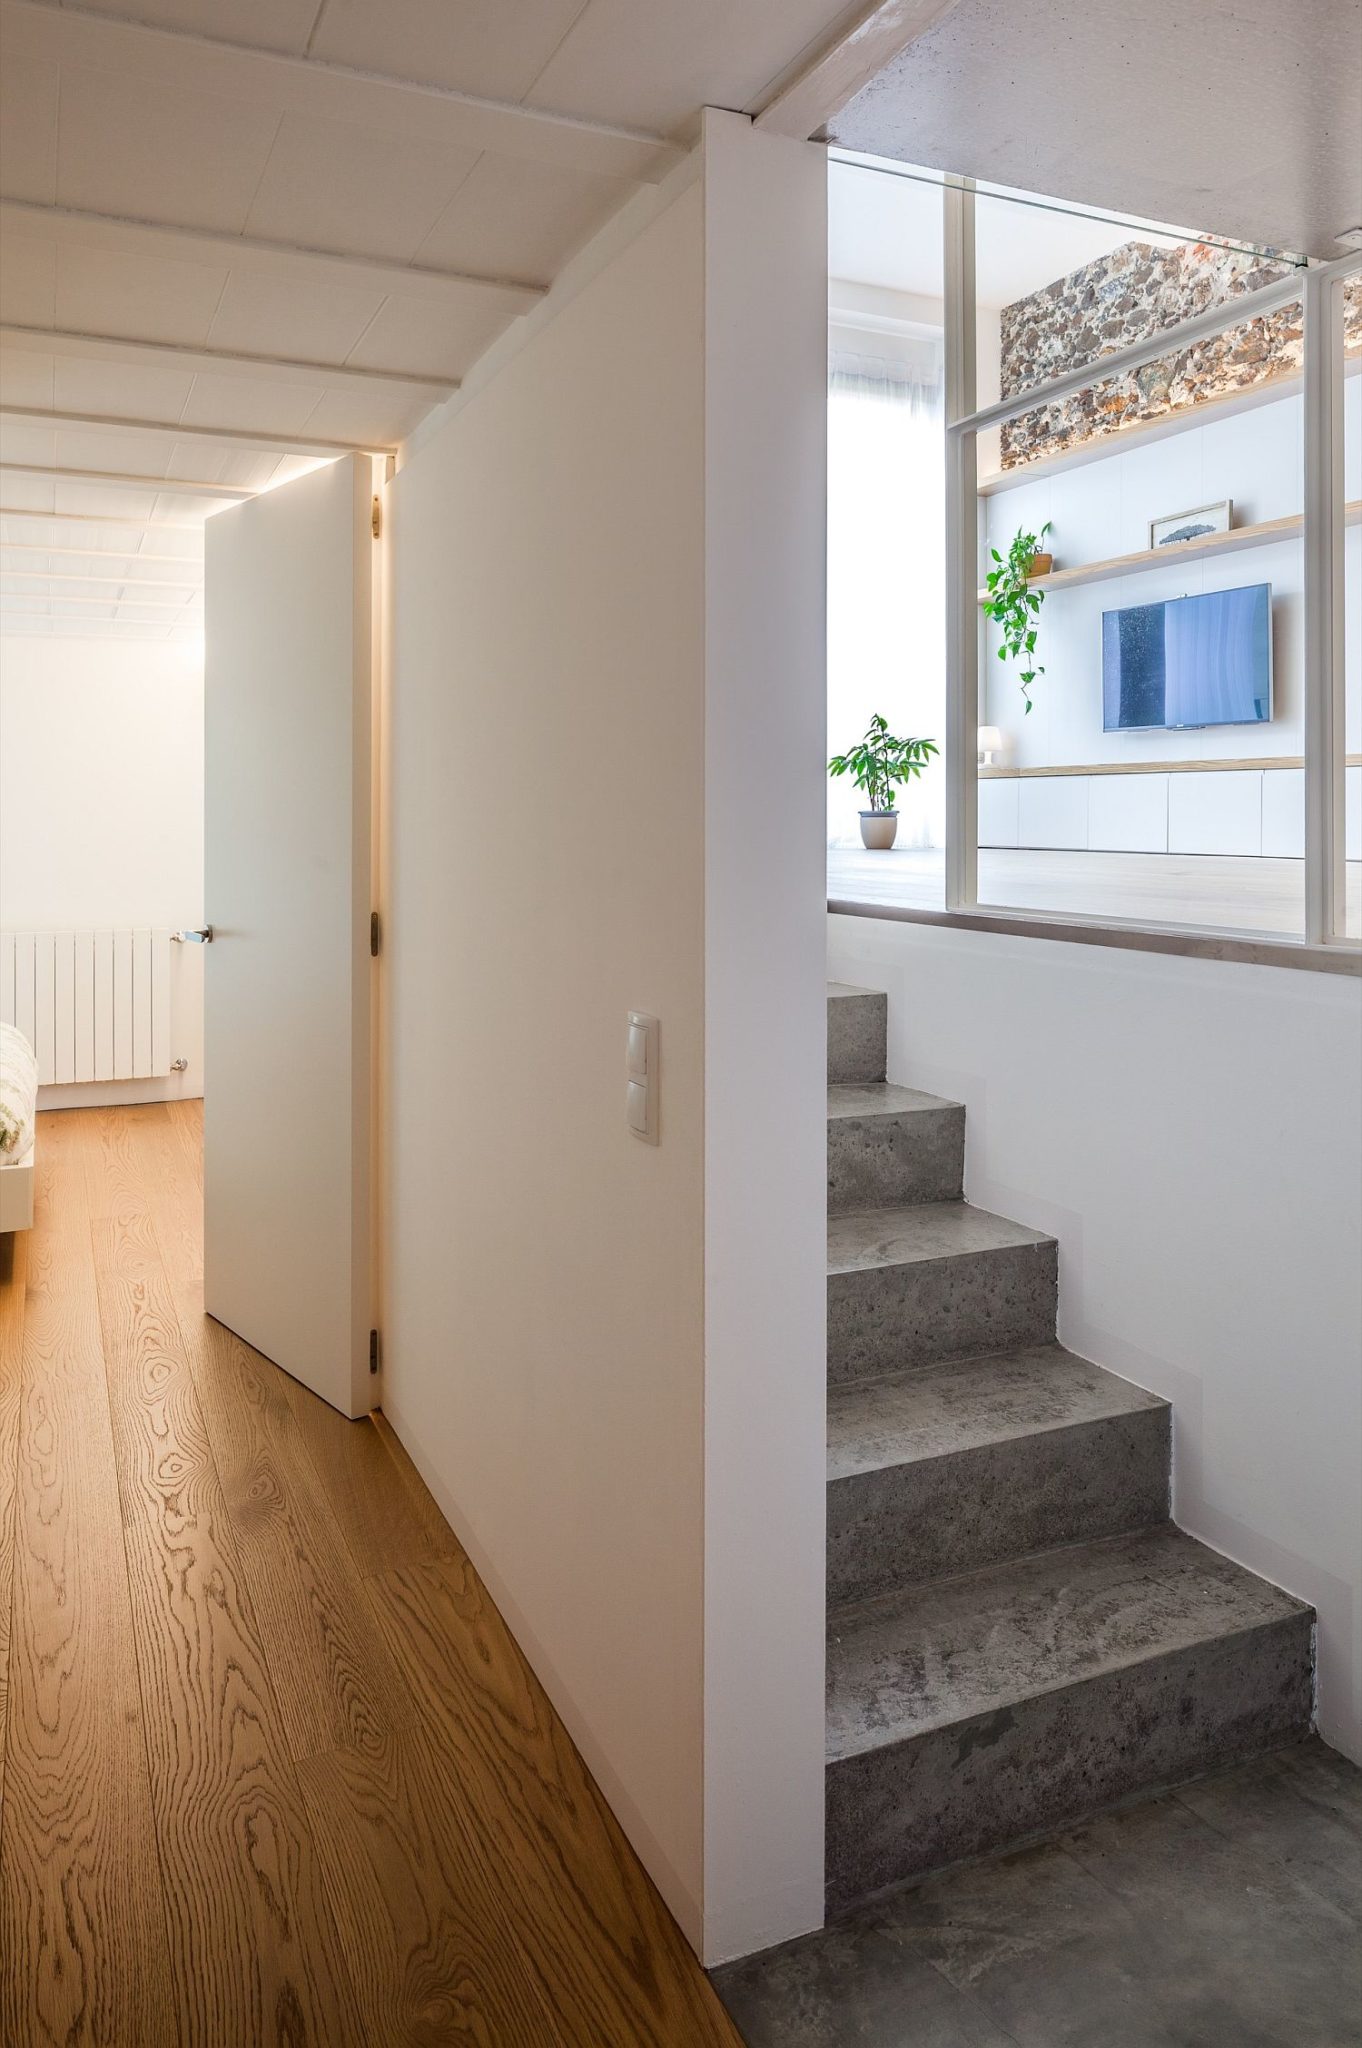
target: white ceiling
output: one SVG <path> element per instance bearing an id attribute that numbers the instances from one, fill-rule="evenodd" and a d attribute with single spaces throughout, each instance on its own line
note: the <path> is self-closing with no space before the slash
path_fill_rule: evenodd
<path id="1" fill-rule="evenodd" d="M 846 147 L 1100 207 L 1190 223 L 1212 234 L 1325 258 L 1342 254 L 1337 235 L 1362 225 L 1362 19 L 1357 0 L 1168 0 L 1054 0 L 1047 7 L 1018 7 L 1009 0 L 956 0 L 827 123 L 832 139 Z"/>
<path id="2" fill-rule="evenodd" d="M 216 510 L 349 448 L 394 448 L 640 183 L 658 180 L 679 157 L 704 105 L 749 106 L 857 7 L 844 0 L 81 0 L 0 0 L 0 621 L 21 631 L 196 632 L 202 521 Z M 166 577 L 164 554 L 184 562 L 192 587 Z"/>

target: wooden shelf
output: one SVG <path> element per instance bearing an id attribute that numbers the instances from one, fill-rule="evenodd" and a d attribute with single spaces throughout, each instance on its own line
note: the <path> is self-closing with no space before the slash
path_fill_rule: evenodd
<path id="1" fill-rule="evenodd" d="M 1218 533 L 1054 571 L 1031 579 L 1032 587 L 1045 592 L 1144 572 L 1151 567 L 1233 553 L 1287 539 L 1302 532 L 1303 516 L 1298 514 Z M 1362 500 L 1346 503 L 1344 510 L 1345 525 L 1352 526 L 1362 521 Z M 978 593 L 981 604 L 988 595 L 986 588 Z"/>
<path id="2" fill-rule="evenodd" d="M 1150 774 L 1262 771 L 1304 769 L 1303 755 L 1198 759 L 1147 759 L 1081 764 L 1069 764 L 1005 767 L 994 765 L 979 765 L 978 779 L 1015 780 Z M 1351 767 L 1362 765 L 1362 754 L 1347 754 L 1344 765 Z"/>

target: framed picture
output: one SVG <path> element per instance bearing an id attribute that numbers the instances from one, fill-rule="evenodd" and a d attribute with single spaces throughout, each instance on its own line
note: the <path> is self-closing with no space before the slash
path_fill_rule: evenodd
<path id="1" fill-rule="evenodd" d="M 1154 550 L 1160 547 L 1229 531 L 1232 525 L 1233 505 L 1231 499 L 1151 521 L 1149 525 L 1149 549 Z"/>

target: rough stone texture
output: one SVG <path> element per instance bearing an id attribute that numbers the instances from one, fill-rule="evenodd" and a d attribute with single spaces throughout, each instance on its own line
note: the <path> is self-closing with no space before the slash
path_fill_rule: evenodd
<path id="1" fill-rule="evenodd" d="M 1221 302 L 1232 320 L 1233 301 L 1293 271 L 1290 260 L 1195 243 L 1160 246 L 1135 240 L 1002 309 L 1000 390 L 1004 398 L 1146 338 Z M 1096 382 L 1072 398 L 1021 416 L 1001 429 L 1001 466 L 1012 468 L 1274 377 L 1299 372 L 1302 365 L 1302 312 L 1298 301 L 1273 314 L 1239 323 L 1187 350 L 1173 353 L 1121 378 Z M 1362 348 L 1362 280 L 1352 280 L 1344 296 L 1348 348 Z"/>
<path id="2" fill-rule="evenodd" d="M 895 1204 L 959 1200 L 963 1189 L 965 1111 L 962 1105 L 890 1083 L 853 1083 L 832 1085 L 828 1092 L 828 1207 L 830 1213 Z"/>
<path id="3" fill-rule="evenodd" d="M 1035 1551 L 1138 1529 L 1166 1519 L 1169 1501 L 1170 1411 L 1159 1399 L 1052 1344 L 833 1390 L 829 1395 L 827 1533 L 829 1606 L 868 1599 L 900 1586 Z"/>
<path id="4" fill-rule="evenodd" d="M 887 996 L 884 992 L 863 990 L 839 983 L 829 983 L 827 1006 L 828 1062 L 827 1083 L 884 1082 L 886 1072 Z"/>
<path id="5" fill-rule="evenodd" d="M 826 1895 L 830 1912 L 906 1877 L 1079 1820 L 1142 1787 L 1173 1782 L 1307 1733 L 1311 1714 L 1311 1610 L 1166 1524 L 1158 1530 L 1068 1548 L 881 1599 L 829 1617 Z"/>
<path id="6" fill-rule="evenodd" d="M 828 1367 L 830 1385 L 882 1375 L 908 1368 L 1053 1340 L 1057 1305 L 1057 1249 L 1054 1239 L 960 1202 L 854 1212 L 829 1220 Z"/>

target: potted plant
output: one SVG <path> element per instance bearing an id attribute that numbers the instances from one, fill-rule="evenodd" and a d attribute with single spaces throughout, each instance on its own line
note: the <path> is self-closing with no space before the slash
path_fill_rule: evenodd
<path id="1" fill-rule="evenodd" d="M 846 753 L 833 756 L 828 764 L 831 776 L 851 775 L 854 785 L 869 798 L 870 809 L 860 811 L 860 828 L 863 845 L 869 850 L 888 850 L 895 844 L 899 817 L 894 805 L 895 790 L 921 774 L 923 767 L 940 751 L 931 739 L 900 739 L 890 734 L 885 717 L 875 713 L 861 741 Z"/>
<path id="2" fill-rule="evenodd" d="M 987 594 L 981 603 L 984 614 L 1000 628 L 1001 642 L 997 651 L 999 659 L 1019 662 L 1019 679 L 1027 715 L 1032 710 L 1031 685 L 1046 671 L 1035 659 L 1038 618 L 1045 599 L 1044 591 L 1033 588 L 1031 578 L 1050 572 L 1054 557 L 1040 549 L 1052 526 L 1048 520 L 1037 535 L 1020 530 L 1011 541 L 1006 559 L 995 549 L 990 550 L 993 566 L 986 575 Z"/>

